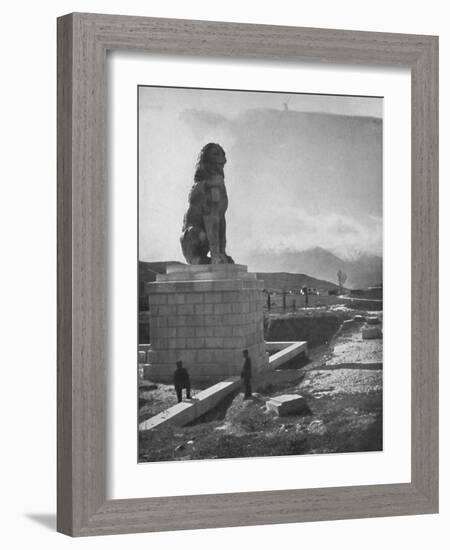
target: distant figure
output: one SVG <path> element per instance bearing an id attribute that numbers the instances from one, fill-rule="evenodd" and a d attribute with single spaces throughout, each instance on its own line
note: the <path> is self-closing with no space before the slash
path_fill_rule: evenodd
<path id="1" fill-rule="evenodd" d="M 303 287 L 302 290 L 302 292 L 304 296 L 305 301 L 304 303 L 304 307 L 307 308 L 308 306 L 308 289 L 307 287 Z"/>
<path id="2" fill-rule="evenodd" d="M 269 290 L 267 293 L 267 307 L 269 311 L 271 308 L 271 298 Z"/>
<path id="3" fill-rule="evenodd" d="M 252 396 L 251 381 L 252 374 L 251 373 L 251 361 L 248 352 L 248 350 L 244 350 L 243 353 L 244 360 L 243 361 L 243 365 L 241 373 L 241 378 L 243 379 L 245 391 L 245 395 L 244 398 L 249 398 Z"/>
<path id="4" fill-rule="evenodd" d="M 174 384 L 178 402 L 182 402 L 182 391 L 184 387 L 186 390 L 186 398 L 189 399 L 191 398 L 190 391 L 190 379 L 188 371 L 183 366 L 180 360 L 176 362 L 176 369 L 174 372 Z"/>

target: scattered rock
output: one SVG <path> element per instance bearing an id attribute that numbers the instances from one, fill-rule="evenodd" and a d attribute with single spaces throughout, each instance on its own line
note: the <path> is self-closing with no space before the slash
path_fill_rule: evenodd
<path id="1" fill-rule="evenodd" d="M 233 426 L 232 427 L 232 423 L 227 421 L 223 424 L 214 428 L 215 431 L 227 431 L 232 430 Z"/>
<path id="2" fill-rule="evenodd" d="M 266 402 L 267 409 L 276 412 L 280 416 L 284 416 L 298 414 L 307 414 L 311 412 L 304 397 L 296 394 L 287 394 L 285 395 L 277 396 L 270 399 Z"/>
<path id="3" fill-rule="evenodd" d="M 281 424 L 279 428 L 279 431 L 282 432 L 290 430 L 293 426 L 293 424 Z"/>
<path id="4" fill-rule="evenodd" d="M 323 435 L 325 434 L 327 430 L 322 420 L 314 420 L 309 424 L 307 428 L 308 432 L 318 435 Z"/>
<path id="5" fill-rule="evenodd" d="M 366 321 L 366 317 L 362 315 L 358 315 L 360 314 L 354 316 L 354 320 L 357 322 L 364 322 Z"/>

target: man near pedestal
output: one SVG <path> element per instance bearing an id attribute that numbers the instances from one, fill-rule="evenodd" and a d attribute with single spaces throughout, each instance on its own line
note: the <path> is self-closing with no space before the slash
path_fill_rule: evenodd
<path id="1" fill-rule="evenodd" d="M 187 369 L 183 367 L 181 359 L 176 362 L 176 369 L 174 372 L 174 384 L 178 402 L 182 402 L 182 391 L 184 387 L 186 390 L 186 398 L 189 399 L 191 398 L 190 393 L 190 378 Z"/>
<path id="2" fill-rule="evenodd" d="M 252 394 L 251 383 L 251 361 L 248 352 L 248 350 L 244 350 L 243 353 L 244 360 L 243 361 L 243 365 L 241 373 L 241 377 L 244 383 L 245 393 L 244 398 L 250 398 Z"/>

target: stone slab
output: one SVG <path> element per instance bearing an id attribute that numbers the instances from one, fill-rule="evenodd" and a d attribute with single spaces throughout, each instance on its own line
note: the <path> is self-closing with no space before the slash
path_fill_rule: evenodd
<path id="1" fill-rule="evenodd" d="M 270 369 L 275 369 L 286 363 L 295 357 L 303 354 L 307 355 L 308 351 L 307 342 L 303 341 L 293 341 L 289 342 L 266 342 L 266 347 L 267 351 L 280 350 L 269 356 L 268 365 Z"/>
<path id="2" fill-rule="evenodd" d="M 181 275 L 192 273 L 218 273 L 231 275 L 237 273 L 247 273 L 247 266 L 242 264 L 208 264 L 188 265 L 174 264 L 172 265 L 168 265 L 166 269 L 166 273 L 169 274 L 177 273 Z"/>
<path id="3" fill-rule="evenodd" d="M 260 280 L 251 278 L 240 279 L 208 280 L 169 281 L 161 281 L 146 283 L 145 290 L 147 294 L 168 293 L 172 294 L 176 293 L 203 292 L 217 292 L 238 291 L 246 289 L 258 289 L 262 290 L 264 287 L 264 282 Z"/>
<path id="4" fill-rule="evenodd" d="M 181 274 L 178 272 L 167 274 L 157 274 L 156 279 L 157 282 L 162 281 L 178 281 L 180 282 L 196 280 L 229 280 L 235 277 L 230 277 L 228 273 L 217 271 L 212 271 L 210 272 L 189 272 Z M 244 279 L 256 279 L 256 274 L 250 273 L 239 272 L 232 275 L 239 275 L 235 278 Z"/>
<path id="5" fill-rule="evenodd" d="M 161 427 L 168 425 L 183 426 L 201 416 L 213 408 L 225 397 L 230 393 L 239 389 L 241 382 L 239 377 L 232 377 L 208 388 L 199 393 L 193 398 L 177 404 L 171 407 L 159 414 L 139 424 L 139 431 L 145 431 Z"/>
<path id="6" fill-rule="evenodd" d="M 295 394 L 286 394 L 271 398 L 266 403 L 267 410 L 276 412 L 280 416 L 285 416 L 309 412 L 309 408 L 307 404 L 306 400 L 303 396 Z"/>
<path id="7" fill-rule="evenodd" d="M 382 333 L 381 329 L 377 326 L 370 326 L 366 327 L 362 327 L 362 338 L 365 339 L 375 339 L 382 338 Z"/>

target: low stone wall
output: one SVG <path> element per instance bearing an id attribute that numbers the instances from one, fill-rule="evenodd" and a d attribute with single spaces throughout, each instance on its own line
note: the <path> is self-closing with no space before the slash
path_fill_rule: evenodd
<path id="1" fill-rule="evenodd" d="M 208 388 L 199 393 L 193 398 L 182 402 L 169 408 L 161 413 L 150 418 L 139 425 L 139 431 L 144 431 L 167 425 L 183 426 L 203 415 L 217 405 L 225 397 L 232 392 L 238 390 L 241 384 L 240 377 L 232 377 Z"/>
<path id="2" fill-rule="evenodd" d="M 139 430 L 144 431 L 149 430 L 167 425 L 183 426 L 202 416 L 207 412 L 219 404 L 222 399 L 233 392 L 239 390 L 241 383 L 240 377 L 235 376 L 215 384 L 197 394 L 194 398 L 181 402 L 150 418 L 143 422 L 139 426 Z M 307 353 L 307 342 L 266 342 L 266 350 L 277 351 L 269 357 L 268 362 L 269 369 L 274 369 L 289 361 L 296 356 L 302 354 Z M 139 353 L 143 357 L 150 350 L 142 346 Z"/>
<path id="3" fill-rule="evenodd" d="M 269 356 L 269 369 L 275 369 L 288 362 L 298 355 L 307 354 L 308 349 L 307 342 L 298 342 L 294 341 L 288 342 L 270 342 L 266 342 L 266 347 L 267 351 L 277 351 Z"/>
<path id="4" fill-rule="evenodd" d="M 264 324 L 264 333 L 266 341 L 282 341 L 287 342 L 300 341 L 304 341 L 308 342 L 308 346 L 312 348 L 318 345 L 329 342 L 341 325 L 342 319 L 335 314 L 326 312 L 320 314 L 296 316 L 270 317 L 266 318 Z"/>

